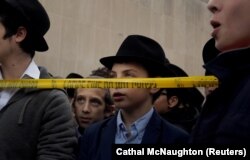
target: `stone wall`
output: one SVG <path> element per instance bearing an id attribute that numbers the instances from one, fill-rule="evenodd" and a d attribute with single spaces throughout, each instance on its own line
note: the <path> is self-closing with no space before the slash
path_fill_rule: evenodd
<path id="1" fill-rule="evenodd" d="M 42 53 L 37 53 L 35 60 L 39 65 L 46 66 L 51 73 L 57 76 L 65 77 L 69 72 L 76 72 L 86 76 L 93 70 L 101 66 L 99 59 L 105 56 L 115 55 L 115 54 L 121 43 L 127 35 L 134 34 L 140 34 L 151 37 L 160 43 L 164 49 L 170 61 L 182 67 L 190 75 L 203 75 L 204 71 L 202 67 L 202 58 L 201 54 L 203 46 L 210 36 L 210 31 L 209 20 L 210 14 L 206 7 L 206 2 L 203 0 L 40 0 L 48 12 L 51 20 L 51 28 L 45 37 L 50 47 L 49 51 Z"/>

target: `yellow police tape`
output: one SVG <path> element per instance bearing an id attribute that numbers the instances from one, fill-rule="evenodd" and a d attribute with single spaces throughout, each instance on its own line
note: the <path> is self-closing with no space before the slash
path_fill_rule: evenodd
<path id="1" fill-rule="evenodd" d="M 111 78 L 113 79 L 107 78 L 102 78 L 93 79 L 89 78 L 83 79 L 30 79 L 8 80 L 0 80 L 0 88 L 45 88 L 43 89 L 50 88 L 180 88 L 201 87 L 218 86 L 218 79 L 213 76 L 192 76 L 188 77 L 184 77 L 162 78 L 129 78 L 125 79 L 118 78 L 120 79 Z"/>

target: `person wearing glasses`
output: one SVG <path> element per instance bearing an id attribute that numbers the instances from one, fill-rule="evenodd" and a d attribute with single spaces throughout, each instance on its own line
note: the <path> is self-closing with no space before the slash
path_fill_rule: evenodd
<path id="1" fill-rule="evenodd" d="M 197 120 L 200 113 L 204 97 L 201 93 L 197 88 L 164 88 L 161 92 L 161 94 L 156 100 L 154 103 L 155 108 L 158 113 L 165 119 L 175 125 L 185 130 L 190 134 Z M 167 62 L 166 67 L 174 73 L 174 77 L 187 77 L 188 75 L 185 71 L 176 65 Z"/>

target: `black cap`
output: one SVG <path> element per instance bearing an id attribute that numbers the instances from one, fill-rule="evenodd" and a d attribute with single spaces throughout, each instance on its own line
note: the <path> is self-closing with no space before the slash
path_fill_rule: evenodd
<path id="1" fill-rule="evenodd" d="M 46 51 L 48 50 L 48 46 L 45 39 L 44 40 L 44 36 L 49 29 L 50 27 L 50 23 L 48 15 L 45 10 L 44 8 L 38 0 L 3 0 L 7 3 L 23 16 L 27 21 L 28 23 L 28 31 L 31 32 L 31 35 L 33 39 L 34 46 L 34 50 L 39 51 Z"/>

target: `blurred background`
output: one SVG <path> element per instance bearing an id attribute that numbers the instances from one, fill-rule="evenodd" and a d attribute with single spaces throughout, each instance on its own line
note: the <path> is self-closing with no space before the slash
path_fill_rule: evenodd
<path id="1" fill-rule="evenodd" d="M 45 66 L 55 76 L 65 77 L 68 73 L 73 72 L 79 73 L 84 76 L 90 75 L 91 71 L 101 66 L 99 60 L 101 57 L 115 55 L 122 41 L 130 34 L 141 34 L 153 38 L 161 44 L 165 52 L 168 59 L 173 63 L 181 67 L 190 75 L 204 75 L 202 56 L 202 49 L 205 43 L 209 39 L 211 29 L 209 23 L 210 14 L 206 6 L 207 0 L 40 0 L 48 12 L 51 22 L 51 27 L 45 37 L 49 45 L 49 51 L 42 53 L 37 53 L 35 59 L 38 65 Z"/>

